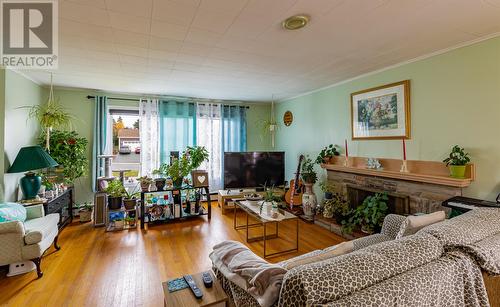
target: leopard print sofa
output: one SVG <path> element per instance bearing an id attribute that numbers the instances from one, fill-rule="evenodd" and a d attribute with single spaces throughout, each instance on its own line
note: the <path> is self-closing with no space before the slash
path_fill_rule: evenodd
<path id="1" fill-rule="evenodd" d="M 363 248 L 383 242 L 390 241 L 395 239 L 405 218 L 404 216 L 394 214 L 390 214 L 385 217 L 381 231 L 381 233 L 359 238 L 352 241 L 354 246 L 353 251 L 364 249 Z M 235 306 L 255 307 L 259 307 L 258 302 L 249 294 L 238 286 L 227 279 L 213 266 L 213 270 L 217 278 L 230 299 Z M 278 264 L 285 266 L 289 263 L 305 258 L 323 253 L 331 249 L 330 247 L 324 250 L 316 250 L 281 262 Z M 278 301 L 274 305 L 278 305 Z"/>
<path id="2" fill-rule="evenodd" d="M 481 271 L 500 276 L 500 209 L 477 209 L 453 219 L 426 227 L 413 235 L 393 241 L 405 217 L 390 216 L 391 224 L 384 224 L 382 233 L 360 240 L 355 246 L 355 252 L 319 262 L 308 264 L 292 269 L 285 275 L 279 299 L 273 306 L 451 306 L 490 306 Z M 216 272 L 219 279 L 235 306 L 260 306 L 251 296 Z M 304 256 L 300 256 L 286 261 L 292 261 Z M 320 253 L 323 251 L 314 251 L 309 254 Z"/>

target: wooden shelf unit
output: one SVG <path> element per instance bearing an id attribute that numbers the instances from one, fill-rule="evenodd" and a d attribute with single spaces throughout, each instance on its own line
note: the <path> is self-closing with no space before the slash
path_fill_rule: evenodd
<path id="1" fill-rule="evenodd" d="M 382 158 L 378 159 L 382 166 L 382 169 L 370 169 L 366 168 L 366 164 L 367 158 L 361 157 L 349 157 L 347 166 L 344 166 L 345 161 L 345 157 L 333 157 L 327 164 L 321 164 L 321 167 L 327 170 L 333 171 L 350 173 L 396 179 L 448 186 L 462 188 L 468 187 L 475 178 L 475 164 L 467 164 L 465 178 L 454 178 L 450 177 L 449 169 L 446 167 L 445 163 L 433 161 L 407 160 L 407 164 L 408 172 L 400 172 L 402 160 L 396 159 L 386 159 Z"/>

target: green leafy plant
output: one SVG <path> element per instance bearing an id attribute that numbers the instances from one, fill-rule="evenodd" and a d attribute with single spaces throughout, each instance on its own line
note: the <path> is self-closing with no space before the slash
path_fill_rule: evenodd
<path id="1" fill-rule="evenodd" d="M 301 169 L 301 176 L 305 183 L 313 184 L 316 183 L 317 179 L 317 174 L 314 170 L 314 164 L 311 158 L 307 155 L 306 155 L 303 161 Z"/>
<path id="2" fill-rule="evenodd" d="M 334 193 L 335 191 L 335 186 L 331 181 L 325 180 L 321 182 L 320 182 L 319 186 L 321 190 L 325 193 Z"/>
<path id="3" fill-rule="evenodd" d="M 87 139 L 79 136 L 77 132 L 73 131 L 66 131 L 54 130 L 50 139 L 50 147 L 51 149 L 50 154 L 53 159 L 61 165 L 63 166 L 63 173 L 68 182 L 73 183 L 76 179 L 87 175 L 88 170 L 87 147 L 88 143 Z M 45 136 L 43 134 L 39 141 L 42 146 L 45 140 Z"/>
<path id="4" fill-rule="evenodd" d="M 388 199 L 387 193 L 376 193 L 375 195 L 366 197 L 362 204 L 350 212 L 348 220 L 342 220 L 342 231 L 346 233 L 351 233 L 356 226 L 360 226 L 363 231 L 370 233 L 372 233 L 380 228 L 387 213 L 388 209 L 387 203 Z"/>
<path id="5" fill-rule="evenodd" d="M 50 150 L 51 145 L 50 141 L 52 129 L 67 129 L 71 128 L 71 120 L 76 118 L 66 111 L 59 102 L 59 101 L 54 98 L 52 82 L 52 74 L 51 76 L 51 83 L 50 88 L 49 97 L 46 104 L 30 106 L 25 106 L 20 108 L 29 108 L 29 118 L 33 118 L 38 121 L 43 131 L 45 140 L 44 145 L 47 150 Z"/>
<path id="6" fill-rule="evenodd" d="M 153 179 L 147 176 L 143 176 L 136 179 L 142 184 L 151 184 L 153 183 Z"/>
<path id="7" fill-rule="evenodd" d="M 138 186 L 136 185 L 129 190 L 124 188 L 125 190 L 125 191 L 124 195 L 123 195 L 125 199 L 134 199 L 138 197 L 136 196 L 140 196 L 140 192 Z"/>
<path id="8" fill-rule="evenodd" d="M 188 155 L 190 159 L 191 163 L 191 167 L 193 170 L 198 168 L 204 161 L 208 161 L 209 157 L 209 154 L 207 150 L 204 146 L 196 146 L 192 147 L 188 146 L 185 155 Z"/>
<path id="9" fill-rule="evenodd" d="M 122 183 L 120 180 L 114 180 L 110 182 L 105 190 L 105 192 L 111 197 L 123 197 L 127 195 L 127 192 Z"/>
<path id="10" fill-rule="evenodd" d="M 193 147 L 189 147 L 178 159 L 174 158 L 170 164 L 165 163 L 161 165 L 159 169 L 153 171 L 154 174 L 166 176 L 171 178 L 175 185 L 180 185 L 185 177 L 191 173 L 191 171 L 200 166 L 204 161 L 208 160 L 208 153 L 204 147 L 197 146 Z"/>
<path id="11" fill-rule="evenodd" d="M 79 211 L 82 212 L 88 212 L 92 211 L 92 210 L 94 206 L 93 204 L 88 202 L 83 202 L 85 203 L 79 204 L 76 206 Z"/>
<path id="12" fill-rule="evenodd" d="M 320 151 L 315 161 L 315 163 L 320 164 L 325 163 L 325 159 L 329 159 L 335 156 L 339 156 L 340 154 L 341 153 L 337 150 L 338 146 L 333 144 L 330 144 Z"/>
<path id="13" fill-rule="evenodd" d="M 447 164 L 446 165 L 446 166 L 453 165 L 457 166 L 461 166 L 465 165 L 470 162 L 470 160 L 469 153 L 466 153 L 465 150 L 457 145 L 455 145 L 447 158 L 442 161 Z"/>
<path id="14" fill-rule="evenodd" d="M 350 212 L 350 206 L 348 200 L 338 193 L 333 193 L 332 199 L 325 199 L 323 206 L 323 212 L 324 216 L 328 218 L 330 217 L 334 217 L 339 224 Z"/>

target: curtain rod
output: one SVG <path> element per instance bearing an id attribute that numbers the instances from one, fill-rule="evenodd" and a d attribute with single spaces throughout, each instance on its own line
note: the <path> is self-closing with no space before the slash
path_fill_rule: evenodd
<path id="1" fill-rule="evenodd" d="M 108 97 L 107 98 L 107 99 L 114 100 L 131 101 L 139 102 L 141 99 L 124 98 Z M 88 95 L 86 98 L 89 99 L 95 99 L 95 96 Z M 251 107 L 247 106 L 239 106 L 240 108 L 244 108 L 248 109 Z M 201 105 L 205 105 L 205 103 L 198 103 Z M 230 106 L 228 105 L 223 105 L 226 106 Z"/>

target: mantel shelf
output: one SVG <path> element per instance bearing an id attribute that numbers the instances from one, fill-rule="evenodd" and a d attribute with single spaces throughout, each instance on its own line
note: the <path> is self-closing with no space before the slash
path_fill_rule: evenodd
<path id="1" fill-rule="evenodd" d="M 399 172 L 402 162 L 403 161 L 395 159 L 379 159 L 383 168 L 378 170 L 366 168 L 366 158 L 358 157 L 349 157 L 348 166 L 344 166 L 345 157 L 336 157 L 326 164 L 321 164 L 321 167 L 329 171 L 344 172 L 370 176 L 387 178 L 433 184 L 462 188 L 468 187 L 475 178 L 475 169 L 474 164 L 468 164 L 465 178 L 459 179 L 450 177 L 448 169 L 444 163 L 433 161 L 422 161 L 408 160 L 407 164 L 409 172 Z"/>

